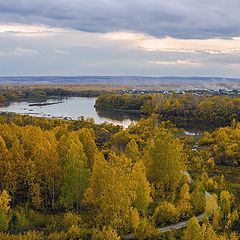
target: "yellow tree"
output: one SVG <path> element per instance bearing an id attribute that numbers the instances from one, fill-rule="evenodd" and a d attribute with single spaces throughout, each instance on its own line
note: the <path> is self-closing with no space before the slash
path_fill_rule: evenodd
<path id="1" fill-rule="evenodd" d="M 6 231 L 8 229 L 9 221 L 10 220 L 8 214 L 10 208 L 9 204 L 10 204 L 11 199 L 7 191 L 5 190 L 3 190 L 0 196 L 0 231 Z"/>
<path id="2" fill-rule="evenodd" d="M 60 185 L 59 180 L 62 174 L 60 162 L 58 155 L 57 148 L 57 144 L 54 133 L 49 131 L 44 131 L 39 128 L 30 126 L 25 126 L 22 131 L 23 139 L 23 144 L 25 155 L 27 161 L 34 170 L 36 178 L 32 178 L 31 184 L 27 178 L 26 182 L 30 183 L 30 189 L 35 191 L 29 195 L 34 195 L 35 193 L 41 198 L 45 198 L 46 202 L 54 208 L 56 187 Z M 27 168 L 28 173 L 33 177 L 33 173 L 29 172 Z M 37 201 L 39 203 L 41 202 Z"/>
<path id="3" fill-rule="evenodd" d="M 4 181 L 5 175 L 8 170 L 9 166 L 10 154 L 5 142 L 5 141 L 2 137 L 1 135 L 0 138 L 0 178 L 1 182 L 0 182 L 2 190 L 4 186 Z"/>
<path id="4" fill-rule="evenodd" d="M 220 204 L 221 210 L 223 214 L 225 219 L 227 219 L 229 212 L 230 214 L 231 208 L 231 197 L 229 192 L 227 191 L 222 191 L 220 194 Z"/>
<path id="5" fill-rule="evenodd" d="M 199 224 L 198 219 L 195 217 L 192 218 L 188 221 L 187 226 L 183 233 L 183 240 L 201 240 L 202 238 L 202 233 L 201 228 Z"/>
<path id="6" fill-rule="evenodd" d="M 205 190 L 200 181 L 196 180 L 194 183 L 193 190 L 191 194 L 191 202 L 193 209 L 194 213 L 196 214 L 200 213 L 204 211 L 206 202 L 205 197 Z"/>
<path id="7" fill-rule="evenodd" d="M 116 229 L 118 229 L 122 227 L 129 228 L 129 216 L 131 216 L 132 208 L 133 203 L 136 198 L 136 194 L 133 190 L 133 180 L 131 174 L 132 165 L 130 160 L 124 156 L 120 157 L 115 155 L 111 155 L 109 161 L 105 160 L 103 156 L 98 156 L 94 162 L 92 175 L 90 180 L 90 184 L 88 190 L 86 194 L 86 202 L 95 206 L 97 212 L 96 219 L 96 223 L 100 226 L 108 225 Z"/>
<path id="8" fill-rule="evenodd" d="M 64 143 L 61 150 L 62 154 L 61 156 L 64 168 L 64 182 L 62 188 L 62 202 L 66 207 L 71 208 L 75 207 L 78 210 L 81 205 L 83 199 L 84 193 L 86 189 L 88 184 L 89 170 L 87 167 L 87 159 L 85 155 L 83 150 L 83 146 L 80 141 L 77 132 L 71 132 Z"/>
<path id="9" fill-rule="evenodd" d="M 181 218 L 187 218 L 191 215 L 192 211 L 192 206 L 190 200 L 190 196 L 189 187 L 187 183 L 185 183 L 182 187 L 180 193 L 180 198 L 177 204 L 178 209 L 180 213 Z"/>
<path id="10" fill-rule="evenodd" d="M 181 178 L 182 177 L 181 172 L 185 170 L 184 158 L 183 147 L 179 140 L 173 138 L 172 134 L 167 130 L 163 130 L 158 133 L 154 139 L 149 142 L 149 147 L 145 154 L 144 159 L 147 171 L 147 176 L 151 183 L 153 183 L 156 188 L 163 188 L 166 192 L 171 193 L 170 195 L 172 199 L 175 197 L 175 190 L 178 185 Z"/>
<path id="11" fill-rule="evenodd" d="M 134 202 L 134 205 L 138 210 L 139 211 L 143 213 L 146 212 L 148 205 L 152 202 L 151 193 L 151 188 L 146 176 L 146 172 L 144 164 L 142 161 L 138 161 L 140 162 L 135 163 L 133 169 L 133 176 L 134 186 L 134 190 L 136 193 L 136 198 Z"/>
<path id="12" fill-rule="evenodd" d="M 87 158 L 87 160 L 88 168 L 92 169 L 93 165 L 94 157 L 96 153 L 97 155 L 97 147 L 95 143 L 95 137 L 93 129 L 83 128 L 82 129 L 78 131 L 79 138 L 83 146 L 83 149 L 85 154 Z"/>
<path id="13" fill-rule="evenodd" d="M 136 143 L 135 139 L 133 139 L 127 144 L 126 149 L 126 156 L 130 158 L 131 160 L 132 158 L 132 161 L 136 162 L 138 161 L 140 157 L 140 153 L 138 148 L 138 144 Z"/>

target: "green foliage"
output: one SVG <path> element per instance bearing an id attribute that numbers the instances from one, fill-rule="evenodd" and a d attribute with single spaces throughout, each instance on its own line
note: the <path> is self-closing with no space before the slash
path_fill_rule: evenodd
<path id="1" fill-rule="evenodd" d="M 194 218 L 190 218 L 192 219 L 188 221 L 186 229 L 184 231 L 183 236 L 183 240 L 201 240 L 202 233 L 201 232 L 201 228 L 199 224 L 198 219 L 196 217 L 192 217 Z"/>

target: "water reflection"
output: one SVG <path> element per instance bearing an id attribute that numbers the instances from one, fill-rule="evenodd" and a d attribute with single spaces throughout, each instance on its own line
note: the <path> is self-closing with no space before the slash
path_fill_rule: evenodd
<path id="1" fill-rule="evenodd" d="M 46 101 L 27 101 L 11 102 L 0 106 L 0 112 L 11 112 L 28 115 L 42 117 L 65 118 L 77 120 L 79 117 L 83 116 L 86 118 L 93 118 L 96 124 L 107 122 L 112 123 L 116 125 L 121 125 L 125 128 L 129 126 L 133 122 L 138 121 L 142 116 L 138 113 L 123 112 L 113 111 L 96 111 L 94 106 L 95 104 L 96 98 L 80 97 L 74 97 L 62 98 L 56 97 L 58 98 L 49 99 Z M 177 127 L 185 129 L 185 135 L 200 136 L 206 131 L 212 131 L 220 125 L 209 125 L 209 123 L 189 122 L 182 123 L 175 122 Z"/>
<path id="2" fill-rule="evenodd" d="M 96 110 L 97 113 L 99 117 L 110 119 L 118 121 L 122 121 L 126 119 L 128 119 L 132 121 L 138 121 L 141 117 L 142 116 L 138 113 L 123 112 L 115 111 L 111 111 L 103 110 L 105 111 L 100 110 Z"/>
<path id="3" fill-rule="evenodd" d="M 94 106 L 96 98 L 78 97 L 70 97 L 66 98 L 61 98 L 49 99 L 46 101 L 33 102 L 27 101 L 11 102 L 5 105 L 0 106 L 0 112 L 10 112 L 28 115 L 35 116 L 44 117 L 63 118 L 67 118 L 76 120 L 83 115 L 86 118 L 93 118 L 96 123 L 100 123 L 107 122 L 121 125 L 125 127 L 129 126 L 133 121 L 137 121 L 140 117 L 140 115 L 112 112 L 97 112 Z"/>

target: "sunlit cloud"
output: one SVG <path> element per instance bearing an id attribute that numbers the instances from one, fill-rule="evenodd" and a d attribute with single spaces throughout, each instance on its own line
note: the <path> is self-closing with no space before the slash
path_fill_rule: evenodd
<path id="1" fill-rule="evenodd" d="M 171 65 L 182 65 L 197 66 L 201 65 L 202 64 L 198 62 L 194 62 L 193 60 L 186 59 L 188 60 L 179 59 L 178 60 L 172 61 L 152 61 L 148 62 L 151 64 L 164 65 L 166 66 Z"/>
<path id="2" fill-rule="evenodd" d="M 35 36 L 35 37 L 44 36 L 48 36 L 52 34 L 57 33 L 65 32 L 66 30 L 60 28 L 56 28 L 45 25 L 32 25 L 13 23 L 9 23 L 11 24 L 0 24 L 0 34 L 13 34 L 22 36 L 26 36 L 30 37 Z"/>
<path id="3" fill-rule="evenodd" d="M 225 38 L 201 39 L 181 39 L 169 37 L 159 38 L 151 36 L 144 34 L 131 32 L 114 32 L 112 33 L 105 34 L 105 37 L 113 40 L 134 42 L 136 47 L 146 51 L 153 52 L 188 53 L 204 53 L 212 55 L 240 55 L 240 38 L 238 37 L 226 39 Z"/>
<path id="4" fill-rule="evenodd" d="M 9 23 L 10 24 L 0 24 L 0 53 L 2 68 L 2 74 L 6 75 L 10 74 L 33 75 L 49 75 L 47 74 L 57 75 L 61 74 L 68 75 L 152 75 L 156 76 L 165 75 L 207 75 L 238 76 L 240 73 L 238 62 L 240 62 L 240 37 L 230 38 L 188 39 L 184 39 L 169 37 L 156 37 L 140 32 L 123 31 L 102 33 L 96 32 L 86 32 L 68 28 L 57 28 L 46 25 L 33 25 Z"/>

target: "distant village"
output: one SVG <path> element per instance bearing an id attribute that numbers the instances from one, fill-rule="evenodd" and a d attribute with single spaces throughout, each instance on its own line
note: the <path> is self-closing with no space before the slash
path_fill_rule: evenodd
<path id="1" fill-rule="evenodd" d="M 191 94 L 199 96 L 204 95 L 213 95 L 211 96 L 218 95 L 224 95 L 239 96 L 240 94 L 240 89 L 200 89 L 182 90 L 154 90 L 136 89 L 125 89 L 123 90 L 118 90 L 117 92 L 122 94 L 126 93 L 133 94 L 151 94 L 158 93 L 167 95 L 174 94 L 180 94 L 182 95 L 190 93 Z"/>

